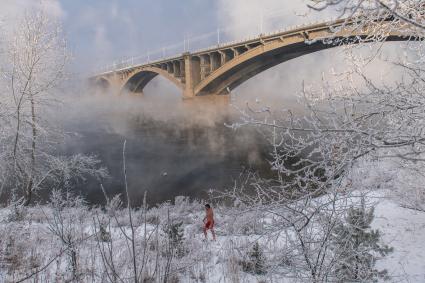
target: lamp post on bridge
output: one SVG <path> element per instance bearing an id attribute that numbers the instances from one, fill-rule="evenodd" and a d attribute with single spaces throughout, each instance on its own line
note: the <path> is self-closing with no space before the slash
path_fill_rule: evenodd
<path id="1" fill-rule="evenodd" d="M 264 14 L 264 10 L 262 7 L 260 14 L 260 37 L 263 33 L 263 28 Z"/>
<path id="2" fill-rule="evenodd" d="M 190 46 L 189 47 L 190 43 L 190 40 L 188 35 L 186 33 L 184 36 L 184 52 L 189 52 Z"/>

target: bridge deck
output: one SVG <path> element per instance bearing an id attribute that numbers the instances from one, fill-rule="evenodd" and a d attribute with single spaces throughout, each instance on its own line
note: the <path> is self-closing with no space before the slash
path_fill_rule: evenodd
<path id="1" fill-rule="evenodd" d="M 145 86 L 157 75 L 161 75 L 183 90 L 183 97 L 188 98 L 210 94 L 227 94 L 234 88 L 255 75 L 285 61 L 321 50 L 337 46 L 341 43 L 340 38 L 343 42 L 347 40 L 358 43 L 362 42 L 361 38 L 369 38 L 370 34 L 376 32 L 377 24 L 383 31 L 382 40 L 405 40 L 412 37 L 403 28 L 407 26 L 401 23 L 397 29 L 388 28 L 389 18 L 383 18 L 360 28 L 356 27 L 354 19 L 342 19 L 305 26 L 300 26 L 290 30 L 282 30 L 257 36 L 246 40 L 229 42 L 191 52 L 187 52 L 158 60 L 125 66 L 117 66 L 112 70 L 99 74 L 90 78 L 100 86 L 112 85 L 116 86 L 118 94 L 124 91 L 132 93 L 142 93 Z"/>
<path id="2" fill-rule="evenodd" d="M 160 64 L 183 59 L 184 54 L 189 54 L 193 56 L 199 56 L 225 49 L 241 47 L 263 41 L 267 41 L 279 37 L 295 35 L 306 31 L 308 32 L 327 29 L 331 26 L 335 28 L 344 24 L 351 23 L 348 19 L 340 19 L 334 20 L 312 24 L 296 26 L 292 29 L 279 30 L 263 34 L 238 41 L 232 41 L 219 44 L 205 48 L 196 50 L 192 52 L 181 53 L 166 57 L 157 60 L 149 61 L 139 64 L 130 65 L 123 67 L 118 64 L 115 65 L 119 67 L 97 74 L 96 77 L 113 73 L 118 72 L 132 70 L 130 69 Z"/>

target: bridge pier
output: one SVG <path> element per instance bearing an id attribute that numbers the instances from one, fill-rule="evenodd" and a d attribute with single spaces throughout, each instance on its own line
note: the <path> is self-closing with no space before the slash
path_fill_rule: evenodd
<path id="1" fill-rule="evenodd" d="M 191 58 L 190 54 L 186 53 L 185 55 L 184 53 L 184 65 L 185 75 L 184 73 L 185 81 L 185 87 L 183 95 L 184 100 L 185 99 L 192 98 L 195 96 L 194 91 L 194 83 L 192 75 L 193 71 L 193 67 L 191 63 Z"/>
<path id="2" fill-rule="evenodd" d="M 195 87 L 201 80 L 201 58 L 199 57 L 193 56 L 188 53 L 186 53 L 182 56 L 184 56 L 184 62 L 185 70 L 184 74 L 185 78 L 185 86 L 183 95 L 184 99 L 192 98 L 195 97 Z"/>
<path id="3" fill-rule="evenodd" d="M 231 100 L 230 95 L 204 95 L 200 96 L 196 96 L 188 99 L 183 99 L 185 103 L 190 104 L 202 106 L 217 106 L 224 107 L 229 105 Z"/>

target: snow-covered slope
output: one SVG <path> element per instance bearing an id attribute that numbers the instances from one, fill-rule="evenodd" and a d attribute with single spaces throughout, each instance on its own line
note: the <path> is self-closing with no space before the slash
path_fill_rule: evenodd
<path id="1" fill-rule="evenodd" d="M 377 263 L 378 267 L 387 269 L 391 278 L 390 282 L 425 282 L 425 212 L 423 212 L 401 207 L 393 201 L 386 199 L 381 199 L 375 210 L 374 228 L 378 228 L 382 232 L 383 241 L 394 248 L 394 251 Z"/>

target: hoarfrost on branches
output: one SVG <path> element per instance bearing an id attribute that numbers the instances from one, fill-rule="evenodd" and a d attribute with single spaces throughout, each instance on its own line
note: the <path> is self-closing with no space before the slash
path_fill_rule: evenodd
<path id="1" fill-rule="evenodd" d="M 13 31 L 5 31 L 3 46 L 4 51 L 0 61 L 1 65 L 0 120 L 1 125 L 0 136 L 1 145 L 0 154 L 0 194 L 6 191 L 8 196 L 16 194 L 22 197 L 22 202 L 26 205 L 30 204 L 34 193 L 43 188 L 50 187 L 60 187 L 65 188 L 73 178 L 79 179 L 92 174 L 98 177 L 106 177 L 106 171 L 102 168 L 98 169 L 99 162 L 92 156 L 77 155 L 69 158 L 58 156 L 58 147 L 65 137 L 64 133 L 55 123 L 54 115 L 60 115 L 54 112 L 54 108 L 60 107 L 63 97 L 60 87 L 66 78 L 66 66 L 69 59 L 66 42 L 62 35 L 61 25 L 54 21 L 40 8 L 27 13 Z"/>

